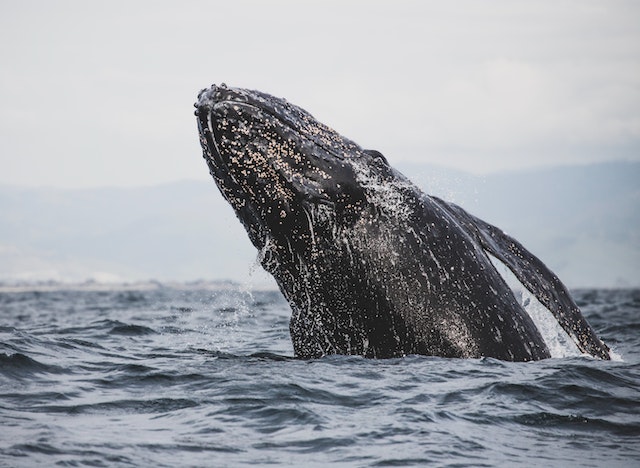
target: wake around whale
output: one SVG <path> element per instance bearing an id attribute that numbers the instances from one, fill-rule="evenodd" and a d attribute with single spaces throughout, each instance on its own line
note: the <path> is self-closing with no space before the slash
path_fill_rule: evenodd
<path id="1" fill-rule="evenodd" d="M 263 267 L 273 275 L 292 309 L 290 329 L 295 355 L 306 359 L 329 354 L 348 354 L 376 358 L 386 358 L 417 354 L 450 357 L 488 357 L 519 362 L 551 357 L 548 347 L 536 326 L 490 260 L 490 255 L 500 260 L 549 311 L 583 353 L 610 360 L 609 348 L 598 338 L 559 279 L 541 261 L 503 231 L 475 217 L 458 206 L 426 194 L 390 165 L 382 154 L 364 149 L 313 118 L 308 112 L 280 98 L 256 91 L 222 85 L 202 90 L 195 105 L 203 155 L 223 196 L 231 204 L 257 250 Z"/>

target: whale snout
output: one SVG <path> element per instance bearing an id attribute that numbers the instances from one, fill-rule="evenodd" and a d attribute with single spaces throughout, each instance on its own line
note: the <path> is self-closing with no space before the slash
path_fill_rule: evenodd
<path id="1" fill-rule="evenodd" d="M 209 88 L 205 88 L 200 91 L 197 96 L 197 101 L 193 104 L 196 109 L 194 113 L 197 117 L 203 112 L 209 112 L 215 103 L 225 100 L 228 97 L 229 89 L 225 83 L 221 83 L 220 85 L 212 84 Z"/>

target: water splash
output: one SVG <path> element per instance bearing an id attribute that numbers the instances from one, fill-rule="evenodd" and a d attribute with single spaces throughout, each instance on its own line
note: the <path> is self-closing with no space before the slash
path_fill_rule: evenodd
<path id="1" fill-rule="evenodd" d="M 516 297 L 520 299 L 520 303 L 532 319 L 541 334 L 547 345 L 553 358 L 561 358 L 579 356 L 583 354 L 547 308 L 539 302 L 537 298 L 526 289 L 524 288 L 516 292 Z"/>
<path id="2" fill-rule="evenodd" d="M 543 338 L 553 358 L 563 358 L 583 355 L 577 346 L 560 325 L 549 309 L 539 302 L 537 298 L 529 291 L 522 284 L 508 268 L 508 267 L 494 256 L 487 254 L 499 273 L 513 291 L 515 296 L 533 321 Z"/>
<path id="3" fill-rule="evenodd" d="M 414 189 L 413 184 L 407 179 L 396 178 L 393 181 L 385 180 L 368 165 L 359 160 L 354 160 L 351 162 L 354 167 L 356 177 L 361 186 L 365 191 L 369 202 L 375 205 L 385 213 L 399 220 L 405 220 L 409 218 L 411 211 L 408 206 L 405 195 L 402 191 Z"/>

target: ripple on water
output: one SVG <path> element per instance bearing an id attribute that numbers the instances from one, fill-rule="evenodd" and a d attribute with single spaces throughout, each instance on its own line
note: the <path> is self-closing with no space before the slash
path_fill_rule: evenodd
<path id="1" fill-rule="evenodd" d="M 606 362 L 576 356 L 533 363 L 511 363 L 488 359 L 450 359 L 410 356 L 401 359 L 373 360 L 350 356 L 332 356 L 314 360 L 294 360 L 288 331 L 289 308 L 278 294 L 198 291 L 164 291 L 39 294 L 0 296 L 4 314 L 0 337 L 0 466 L 121 466 L 243 466 L 263 464 L 305 466 L 633 466 L 640 457 L 640 370 L 638 366 L 640 293 L 587 291 L 576 294 L 598 333 L 621 348 L 626 361 Z"/>

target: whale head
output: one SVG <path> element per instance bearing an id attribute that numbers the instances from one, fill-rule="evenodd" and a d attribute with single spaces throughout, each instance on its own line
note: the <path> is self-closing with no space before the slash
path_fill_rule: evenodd
<path id="1" fill-rule="evenodd" d="M 390 169 L 384 157 L 378 152 L 365 150 L 312 117 L 308 112 L 282 99 L 257 91 L 228 87 L 223 84 L 200 91 L 195 106 L 203 155 L 220 190 L 244 225 L 252 242 L 260 250 L 270 240 L 281 240 L 289 245 L 307 244 L 317 226 L 312 226 L 320 211 L 337 223 L 349 222 L 359 215 L 366 197 L 359 172 L 362 167 L 382 173 Z"/>

